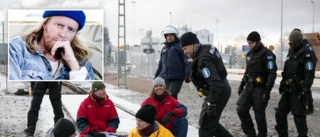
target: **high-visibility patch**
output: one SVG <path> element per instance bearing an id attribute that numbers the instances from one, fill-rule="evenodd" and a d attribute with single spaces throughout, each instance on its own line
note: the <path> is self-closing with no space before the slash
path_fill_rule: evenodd
<path id="1" fill-rule="evenodd" d="M 288 61 L 290 58 L 291 57 L 287 57 L 286 60 Z"/>
<path id="2" fill-rule="evenodd" d="M 247 57 L 247 60 L 250 61 L 252 59 L 249 57 Z"/>
<path id="3" fill-rule="evenodd" d="M 163 53 L 167 51 L 167 49 L 163 49 L 162 52 Z"/>
<path id="4" fill-rule="evenodd" d="M 306 57 L 310 57 L 310 54 L 306 54 Z"/>
<path id="5" fill-rule="evenodd" d="M 206 67 L 202 69 L 203 76 L 206 78 L 210 77 L 210 70 L 209 72 L 208 67 L 207 69 Z"/>
<path id="6" fill-rule="evenodd" d="M 219 52 L 217 50 L 216 55 L 219 60 L 221 56 Z"/>
<path id="7" fill-rule="evenodd" d="M 273 56 L 267 56 L 267 59 L 273 59 Z"/>
<path id="8" fill-rule="evenodd" d="M 309 48 L 312 52 L 313 50 L 313 49 L 310 45 Z"/>
<path id="9" fill-rule="evenodd" d="M 213 55 L 214 53 L 214 49 L 212 48 L 210 48 L 209 53 Z"/>
<path id="10" fill-rule="evenodd" d="M 268 64 L 268 69 L 273 69 L 274 68 L 274 64 L 273 61 L 269 61 Z"/>
<path id="11" fill-rule="evenodd" d="M 313 68 L 313 63 L 309 61 L 309 62 L 306 63 L 306 67 L 308 70 L 312 70 Z"/>

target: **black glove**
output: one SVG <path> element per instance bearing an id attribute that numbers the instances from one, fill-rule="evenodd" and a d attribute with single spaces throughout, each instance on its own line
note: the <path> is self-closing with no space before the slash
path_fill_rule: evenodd
<path id="1" fill-rule="evenodd" d="M 279 92 L 282 96 L 286 91 L 287 93 L 288 87 L 287 89 L 286 82 L 285 81 L 281 81 L 280 84 L 279 88 Z"/>
<path id="2" fill-rule="evenodd" d="M 270 88 L 266 88 L 262 96 L 262 102 L 265 103 L 269 100 L 270 96 L 271 89 Z"/>
<path id="3" fill-rule="evenodd" d="M 161 122 L 162 125 L 166 125 L 171 121 L 172 117 L 174 117 L 176 115 L 175 112 L 171 111 L 169 111 L 163 118 Z"/>
<path id="4" fill-rule="evenodd" d="M 242 80 L 238 89 L 238 94 L 240 97 L 240 93 L 241 94 L 243 90 L 245 85 L 246 85 L 248 77 L 245 75 L 242 79 Z"/>
<path id="5" fill-rule="evenodd" d="M 186 76 L 185 79 L 185 83 L 189 83 L 191 80 L 192 79 L 188 76 Z"/>
<path id="6" fill-rule="evenodd" d="M 299 95 L 299 99 L 301 100 L 305 100 L 306 98 L 306 94 L 308 90 L 309 89 L 303 88 Z"/>
<path id="7" fill-rule="evenodd" d="M 102 133 L 100 133 L 95 136 L 92 137 L 106 137 L 106 135 Z"/>
<path id="8" fill-rule="evenodd" d="M 243 87 L 241 87 L 241 84 L 238 89 L 238 95 L 240 96 L 243 90 Z"/>
<path id="9" fill-rule="evenodd" d="M 98 131 L 91 129 L 89 129 L 89 135 L 92 135 L 94 137 L 106 137 L 106 135 L 102 133 L 99 133 Z"/>
<path id="10" fill-rule="evenodd" d="M 300 85 L 302 89 L 302 91 L 300 91 L 299 99 L 301 100 L 305 100 L 306 98 L 306 94 L 307 94 L 309 90 L 306 85 L 305 81 L 303 80 L 304 81 L 300 81 Z"/>
<path id="11" fill-rule="evenodd" d="M 208 102 L 208 106 L 207 113 L 210 119 L 211 118 L 216 119 L 216 104 L 209 104 Z"/>
<path id="12" fill-rule="evenodd" d="M 262 102 L 264 103 L 268 101 L 270 97 L 270 94 L 268 93 L 264 93 L 262 96 Z"/>

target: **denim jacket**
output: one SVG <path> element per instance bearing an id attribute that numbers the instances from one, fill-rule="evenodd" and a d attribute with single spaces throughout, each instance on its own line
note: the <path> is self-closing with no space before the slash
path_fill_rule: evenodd
<path id="1" fill-rule="evenodd" d="M 16 37 L 11 39 L 9 43 L 9 80 L 69 80 L 69 72 L 72 71 L 61 63 L 60 65 L 62 65 L 53 78 L 51 77 L 54 73 L 50 64 L 49 60 L 41 53 L 39 49 L 36 50 L 36 54 L 34 54 L 30 53 L 27 47 L 27 45 L 21 36 L 20 37 Z M 85 61 L 80 61 L 80 66 L 83 67 L 83 66 L 87 69 L 88 73 L 86 79 L 87 80 L 95 80 L 95 76 L 93 72 L 92 65 L 93 64 L 89 61 L 83 62 Z"/>

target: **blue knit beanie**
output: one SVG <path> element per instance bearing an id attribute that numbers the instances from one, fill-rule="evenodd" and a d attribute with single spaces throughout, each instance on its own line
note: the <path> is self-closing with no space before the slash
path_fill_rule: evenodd
<path id="1" fill-rule="evenodd" d="M 46 10 L 43 14 L 43 18 L 44 18 L 52 16 L 65 16 L 73 19 L 78 22 L 79 26 L 78 30 L 81 30 L 83 27 L 85 23 L 86 19 L 86 17 L 83 11 L 81 10 L 64 10 L 66 11 L 60 10 Z"/>

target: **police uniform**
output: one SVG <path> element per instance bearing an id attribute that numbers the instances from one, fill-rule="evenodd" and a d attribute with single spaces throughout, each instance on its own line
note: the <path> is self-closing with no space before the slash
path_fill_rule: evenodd
<path id="1" fill-rule="evenodd" d="M 282 95 L 278 105 L 278 108 L 276 112 L 276 123 L 277 121 L 276 129 L 280 137 L 288 137 L 288 129 L 287 114 L 291 111 L 294 117 L 294 121 L 298 131 L 299 137 L 303 137 L 307 136 L 308 130 L 306 119 L 306 100 L 305 96 L 308 91 L 312 86 L 315 75 L 316 57 L 310 44 L 304 42 L 299 45 L 296 49 L 290 49 L 286 59 L 284 69 L 282 73 L 282 82 L 281 80 L 279 91 Z"/>
<path id="2" fill-rule="evenodd" d="M 309 89 L 306 95 L 307 95 L 307 97 L 306 106 L 308 107 L 306 111 L 306 114 L 310 114 L 314 112 L 313 102 L 312 91 Z M 304 39 L 303 42 L 304 45 L 308 47 L 307 48 L 311 49 L 313 53 L 314 51 L 311 46 L 311 45 L 308 41 Z M 314 65 L 315 67 L 317 62 L 317 60 Z"/>
<path id="3" fill-rule="evenodd" d="M 258 128 L 258 137 L 267 137 L 267 126 L 265 110 L 267 106 L 270 92 L 273 87 L 276 76 L 277 67 L 276 63 L 276 57 L 272 51 L 263 46 L 263 44 L 258 40 L 258 44 L 254 46 L 258 46 L 256 50 L 251 50 L 247 53 L 246 58 L 246 68 L 243 81 L 244 79 L 246 83 L 245 88 L 241 94 L 237 102 L 238 107 L 237 108 L 237 112 L 239 117 L 241 121 L 241 127 L 244 132 L 247 136 L 253 137 L 257 136 L 255 131 L 253 122 L 249 112 L 250 108 L 252 107 L 254 112 L 256 121 Z"/>
<path id="4" fill-rule="evenodd" d="M 199 121 L 200 128 L 199 129 L 199 136 L 203 137 L 206 136 L 211 136 L 209 137 L 215 136 L 219 137 L 221 136 L 225 137 L 232 136 L 219 122 L 220 117 L 222 112 L 230 97 L 231 89 L 227 79 L 226 80 L 227 72 L 225 68 L 220 54 L 218 50 L 210 45 L 200 45 L 199 43 L 198 48 L 193 57 L 193 61 L 191 65 L 191 79 L 197 89 L 203 91 L 206 96 L 204 103 L 203 103 Z M 215 118 L 209 117 L 207 113 L 208 107 L 212 104 L 216 104 L 216 114 Z"/>

